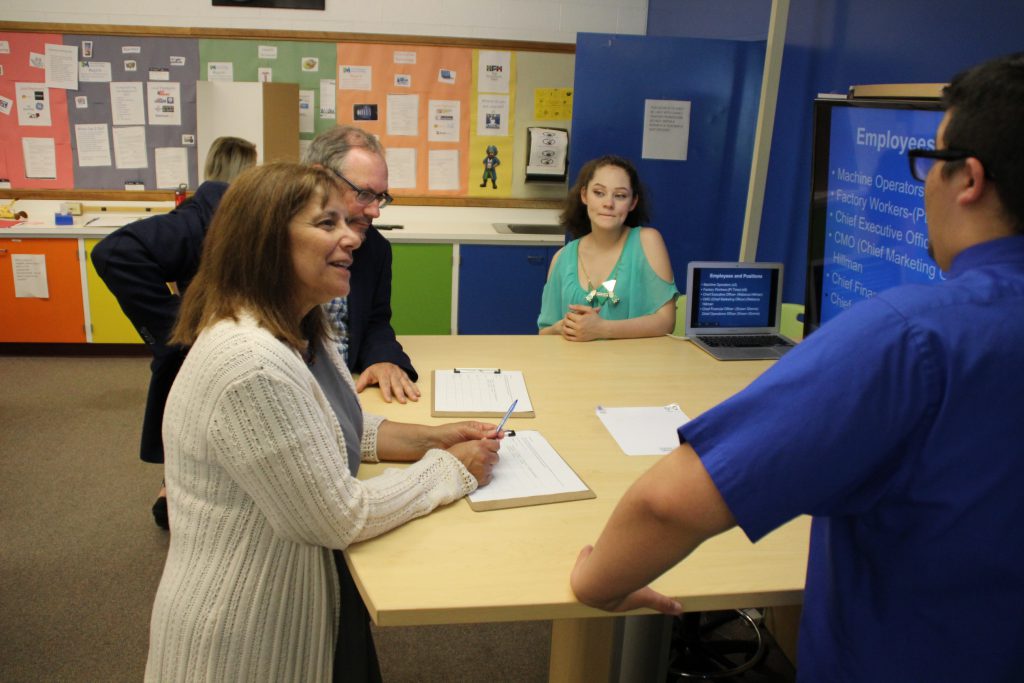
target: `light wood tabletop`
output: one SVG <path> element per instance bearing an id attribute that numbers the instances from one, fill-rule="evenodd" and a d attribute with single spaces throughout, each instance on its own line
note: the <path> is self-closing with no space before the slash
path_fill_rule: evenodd
<path id="1" fill-rule="evenodd" d="M 464 499 L 374 539 L 350 547 L 345 554 L 373 621 L 380 626 L 554 619 L 551 678 L 584 680 L 595 672 L 578 670 L 579 661 L 602 660 L 612 638 L 609 614 L 579 604 L 569 588 L 568 577 L 580 548 L 595 541 L 612 510 L 630 484 L 656 461 L 658 456 L 626 457 L 595 414 L 596 406 L 654 406 L 676 403 L 692 418 L 740 390 L 771 365 L 769 361 L 719 362 L 686 341 L 670 338 L 573 343 L 556 336 L 405 336 L 400 339 L 420 374 L 421 401 L 404 405 L 384 402 L 375 388 L 360 394 L 365 410 L 397 421 L 435 424 L 456 419 L 430 416 L 431 371 L 456 367 L 493 367 L 523 371 L 537 417 L 510 419 L 507 429 L 538 429 L 596 494 L 596 499 L 474 513 Z M 706 542 L 690 557 L 658 579 L 652 587 L 681 600 L 687 611 L 792 605 L 801 603 L 808 549 L 809 518 L 799 518 L 752 545 L 738 528 Z M 363 465 L 359 477 L 373 476 L 392 464 Z"/>

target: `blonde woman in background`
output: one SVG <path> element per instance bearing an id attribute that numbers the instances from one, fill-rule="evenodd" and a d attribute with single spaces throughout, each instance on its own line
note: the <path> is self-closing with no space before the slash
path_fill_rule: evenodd
<path id="1" fill-rule="evenodd" d="M 215 181 L 230 182 L 244 170 L 256 164 L 257 157 L 256 146 L 247 140 L 238 137 L 224 136 L 214 140 L 209 149 L 204 168 L 204 178 L 208 181 Z"/>

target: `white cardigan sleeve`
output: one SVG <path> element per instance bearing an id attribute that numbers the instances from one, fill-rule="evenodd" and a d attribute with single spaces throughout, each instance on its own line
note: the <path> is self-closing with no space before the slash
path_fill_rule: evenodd
<path id="1" fill-rule="evenodd" d="M 476 480 L 452 454 L 433 448 L 418 462 L 402 470 L 392 469 L 365 481 L 356 480 L 348 471 L 344 445 L 309 388 L 283 372 L 263 366 L 231 382 L 216 400 L 209 424 L 208 441 L 214 457 L 248 494 L 278 534 L 296 542 L 339 548 L 380 534 L 464 496 L 476 488 Z"/>

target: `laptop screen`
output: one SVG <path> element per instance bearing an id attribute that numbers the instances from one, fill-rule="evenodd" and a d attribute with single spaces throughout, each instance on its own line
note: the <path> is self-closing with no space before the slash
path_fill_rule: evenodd
<path id="1" fill-rule="evenodd" d="M 779 295 L 781 264 L 719 263 L 691 263 L 688 274 L 688 328 L 705 331 L 755 331 L 778 329 Z"/>

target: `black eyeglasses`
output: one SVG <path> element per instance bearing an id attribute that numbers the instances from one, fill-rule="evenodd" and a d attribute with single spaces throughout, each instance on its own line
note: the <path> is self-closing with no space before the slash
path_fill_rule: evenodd
<path id="1" fill-rule="evenodd" d="M 976 154 L 968 151 L 948 149 L 940 150 L 911 149 L 907 151 L 907 156 L 911 174 L 917 181 L 924 182 L 929 172 L 937 161 L 958 161 L 973 157 L 977 158 Z M 991 178 L 986 169 L 985 176 Z"/>
<path id="2" fill-rule="evenodd" d="M 329 169 L 340 179 L 352 188 L 356 193 L 356 201 L 363 206 L 368 206 L 374 202 L 378 202 L 378 208 L 383 209 L 393 201 L 393 197 L 387 192 L 376 193 L 368 189 L 362 188 L 353 183 L 336 170 L 332 168 Z"/>

